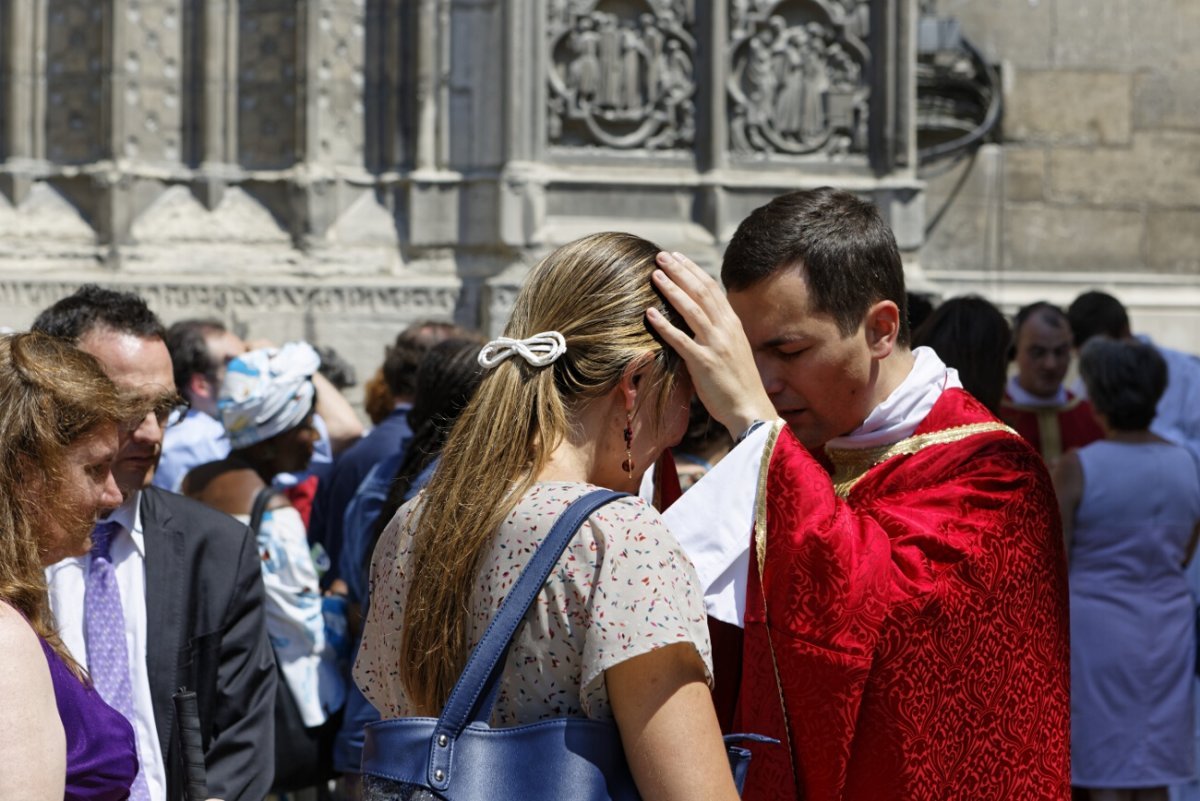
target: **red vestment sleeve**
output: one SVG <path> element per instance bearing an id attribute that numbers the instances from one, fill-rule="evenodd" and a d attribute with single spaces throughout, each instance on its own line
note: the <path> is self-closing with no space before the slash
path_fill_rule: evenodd
<path id="1" fill-rule="evenodd" d="M 1002 430 L 981 433 L 891 457 L 862 476 L 843 500 L 826 471 L 786 429 L 777 441 L 767 476 L 766 543 L 763 581 L 752 563 L 745 623 L 744 661 L 737 728 L 776 736 L 789 747 L 756 750 L 745 798 L 752 799 L 800 798 L 823 801 L 946 798 L 1069 798 L 1069 673 L 1065 565 L 1054 495 L 1040 457 L 1020 439 Z"/>

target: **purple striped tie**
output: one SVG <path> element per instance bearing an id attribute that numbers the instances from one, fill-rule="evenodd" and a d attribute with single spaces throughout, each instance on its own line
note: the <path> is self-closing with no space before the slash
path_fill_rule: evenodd
<path id="1" fill-rule="evenodd" d="M 123 529 L 118 522 L 98 523 L 93 533 L 93 545 L 85 592 L 85 630 L 88 658 L 88 669 L 95 687 L 105 701 L 136 726 L 123 612 L 116 572 L 110 558 L 111 539 Z M 149 801 L 149 792 L 143 770 L 139 769 L 131 790 L 130 801 Z M 139 765 L 143 764 L 139 753 Z"/>

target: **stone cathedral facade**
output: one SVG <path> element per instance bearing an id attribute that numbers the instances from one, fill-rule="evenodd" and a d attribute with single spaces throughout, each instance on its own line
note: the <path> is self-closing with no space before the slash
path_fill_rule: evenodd
<path id="1" fill-rule="evenodd" d="M 0 5 L 0 324 L 22 327 L 43 307 L 87 280 L 137 289 L 166 320 L 213 315 L 256 337 L 307 338 L 337 347 L 363 370 L 373 370 L 387 341 L 409 320 L 447 317 L 493 331 L 501 326 L 524 271 L 552 247 L 594 230 L 632 230 L 715 270 L 725 243 L 744 214 L 782 191 L 833 183 L 875 200 L 893 226 L 917 282 L 924 227 L 923 185 L 915 173 L 914 0 L 5 0 Z"/>

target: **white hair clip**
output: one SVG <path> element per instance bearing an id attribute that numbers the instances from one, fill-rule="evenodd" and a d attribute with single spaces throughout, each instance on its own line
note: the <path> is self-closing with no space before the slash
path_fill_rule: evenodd
<path id="1" fill-rule="evenodd" d="M 566 342 L 562 334 L 556 331 L 545 331 L 524 339 L 512 339 L 504 336 L 488 342 L 479 353 L 478 362 L 482 367 L 490 369 L 511 356 L 519 355 L 534 367 L 544 367 L 556 361 L 566 350 Z"/>

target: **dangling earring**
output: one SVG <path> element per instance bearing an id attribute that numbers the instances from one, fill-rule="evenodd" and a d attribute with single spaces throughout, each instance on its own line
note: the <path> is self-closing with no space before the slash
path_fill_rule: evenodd
<path id="1" fill-rule="evenodd" d="M 623 433 L 624 437 L 626 452 L 626 458 L 622 463 L 621 468 L 626 471 L 629 478 L 633 478 L 634 463 L 631 449 L 633 434 L 631 417 L 627 412 L 627 423 Z"/>

